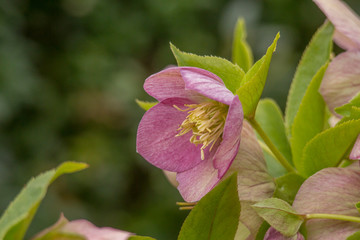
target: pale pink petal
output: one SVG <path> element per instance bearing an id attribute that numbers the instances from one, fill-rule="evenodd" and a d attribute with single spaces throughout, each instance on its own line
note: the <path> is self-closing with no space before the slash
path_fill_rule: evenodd
<path id="1" fill-rule="evenodd" d="M 174 187 L 178 187 L 179 184 L 176 179 L 177 174 L 176 172 L 172 172 L 164 170 L 163 169 L 164 174 L 168 180 L 170 184 L 174 186 Z"/>
<path id="2" fill-rule="evenodd" d="M 216 75 L 210 72 L 203 69 L 190 67 L 183 67 L 180 71 L 184 81 L 187 90 L 193 90 L 209 98 L 222 103 L 229 105 L 233 102 L 234 95 L 231 91 L 227 89 L 221 79 Z"/>
<path id="3" fill-rule="evenodd" d="M 213 167 L 213 162 L 211 155 L 204 160 L 198 165 L 191 169 L 177 174 L 177 180 L 179 184 L 178 189 L 181 195 L 185 201 L 189 202 L 193 202 L 198 201 L 212 189 L 220 180 L 218 177 L 218 170 Z M 211 151 L 210 154 L 213 154 Z"/>
<path id="4" fill-rule="evenodd" d="M 265 237 L 264 235 L 264 240 L 305 240 L 302 234 L 298 233 L 295 236 L 291 237 L 286 237 L 282 235 L 282 234 L 272 227 L 270 227 L 266 233 Z"/>
<path id="5" fill-rule="evenodd" d="M 241 204 L 241 213 L 240 220 L 250 231 L 250 237 L 246 239 L 254 239 L 263 221 L 261 217 L 260 218 L 252 207 L 252 205 L 259 201 L 272 197 L 275 189 L 275 184 L 272 177 L 268 173 L 263 153 L 261 148 L 258 142 L 254 131 L 248 122 L 244 121 L 241 133 L 241 141 L 239 150 L 232 164 L 223 179 L 225 179 L 235 172 L 237 172 L 238 189 L 238 193 Z"/>
<path id="6" fill-rule="evenodd" d="M 132 234 L 127 232 L 107 227 L 99 228 L 94 225 L 86 220 L 77 220 L 67 223 L 63 228 L 62 226 L 61 232 L 68 233 L 73 233 L 78 234 L 84 236 L 88 240 L 127 240 Z"/>
<path id="7" fill-rule="evenodd" d="M 355 50 L 359 49 L 359 48 L 358 44 L 353 41 L 347 37 L 343 34 L 336 30 L 334 32 L 333 39 L 336 43 L 337 45 L 343 49 L 348 50 Z"/>
<path id="8" fill-rule="evenodd" d="M 176 137 L 179 131 L 177 130 L 186 117 L 188 113 L 177 110 L 173 105 L 175 105 L 182 109 L 184 104 L 189 104 L 193 103 L 189 99 L 171 98 L 160 102 L 145 113 L 138 127 L 137 136 L 137 152 L 145 158 L 149 162 L 159 168 L 174 172 L 178 172 L 185 171 L 192 168 L 201 162 L 201 145 L 196 146 L 190 142 L 190 137 L 193 135 L 191 131 L 181 136 Z M 204 151 L 206 159 L 208 152 Z"/>
<path id="9" fill-rule="evenodd" d="M 350 154 L 349 158 L 353 160 L 360 160 L 360 135 L 359 135 Z"/>
<path id="10" fill-rule="evenodd" d="M 216 152 L 214 156 L 214 167 L 220 171 L 218 173 L 220 178 L 226 173 L 238 152 L 240 143 L 242 124 L 243 126 L 243 112 L 241 104 L 238 96 L 234 96 L 229 108 L 227 116 L 221 143 Z"/>
<path id="11" fill-rule="evenodd" d="M 200 101 L 205 98 L 195 91 L 187 90 L 185 88 L 185 84 L 183 79 L 180 73 L 180 67 L 171 67 L 166 69 L 152 75 L 146 79 L 144 85 L 144 89 L 149 95 L 153 97 L 159 101 L 169 98 L 184 98 L 191 99 L 196 102 Z"/>
<path id="12" fill-rule="evenodd" d="M 297 194 L 292 207 L 300 214 L 312 214 L 316 213 L 337 214 L 349 216 L 354 216 L 358 217 L 359 213 L 355 206 L 356 203 L 359 202 L 360 196 L 360 173 L 359 169 L 339 168 L 326 168 L 314 174 L 303 183 Z M 311 219 L 306 222 L 307 234 L 307 240 L 316 240 L 320 239 L 333 240 L 345 239 L 352 234 L 360 230 L 360 223 L 326 219 Z"/>
<path id="13" fill-rule="evenodd" d="M 348 50 L 360 49 L 360 21 L 359 17 L 343 1 L 337 0 L 314 0 L 314 1 L 327 17 L 333 24 L 335 28 L 341 35 L 337 34 L 337 38 L 335 39 L 340 46 Z"/>
<path id="14" fill-rule="evenodd" d="M 325 74 L 319 90 L 328 106 L 331 111 L 336 115 L 338 115 L 334 112 L 334 108 L 339 107 L 347 103 L 355 96 L 360 92 L 360 51 L 348 51 L 337 55 L 329 65 Z"/>

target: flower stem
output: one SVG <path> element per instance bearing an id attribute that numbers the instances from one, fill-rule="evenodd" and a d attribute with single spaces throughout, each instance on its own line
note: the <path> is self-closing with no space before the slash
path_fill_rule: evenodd
<path id="1" fill-rule="evenodd" d="M 264 131 L 258 123 L 254 118 L 249 118 L 248 121 L 261 137 L 265 143 L 272 152 L 280 164 L 289 172 L 296 172 L 296 170 L 294 168 L 285 158 L 275 146 Z"/>
<path id="2" fill-rule="evenodd" d="M 316 214 L 306 214 L 305 217 L 307 219 L 329 219 L 340 220 L 345 221 L 356 222 L 360 223 L 360 217 L 349 216 L 336 214 L 318 214 L 314 213 Z"/>

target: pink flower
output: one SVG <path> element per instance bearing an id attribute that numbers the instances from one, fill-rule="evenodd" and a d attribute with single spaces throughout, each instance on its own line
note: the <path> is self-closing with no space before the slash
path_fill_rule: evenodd
<path id="1" fill-rule="evenodd" d="M 335 112 L 334 109 L 347 103 L 360 93 L 360 18 L 343 2 L 339 0 L 313 0 L 315 2 L 335 27 L 334 40 L 338 45 L 347 51 L 336 56 L 329 65 L 320 87 L 320 92 L 332 113 L 339 117 Z M 360 135 L 349 157 L 351 159 L 360 159 Z"/>
<path id="2" fill-rule="evenodd" d="M 238 152 L 243 119 L 243 112 L 239 98 L 226 88 L 222 80 L 214 74 L 203 69 L 191 67 L 175 67 L 166 69 L 147 78 L 144 85 L 145 91 L 160 102 L 145 113 L 139 125 L 137 135 L 137 152 L 143 156 L 148 162 L 161 169 L 177 173 L 178 190 L 186 201 L 197 201 L 215 186 L 226 173 Z"/>
<path id="3" fill-rule="evenodd" d="M 51 239 L 58 239 L 67 239 L 66 236 L 79 236 L 84 238 L 88 240 L 127 240 L 130 236 L 134 234 L 116 229 L 111 228 L 107 227 L 99 228 L 94 225 L 88 221 L 83 219 L 71 221 L 69 222 L 61 213 L 60 219 L 52 226 L 44 230 L 35 236 L 33 239 L 34 240 L 50 239 L 48 236 L 51 236 Z"/>

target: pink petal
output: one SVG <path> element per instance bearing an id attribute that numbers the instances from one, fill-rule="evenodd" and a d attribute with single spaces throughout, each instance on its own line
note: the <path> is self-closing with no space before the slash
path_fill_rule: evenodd
<path id="1" fill-rule="evenodd" d="M 221 143 L 216 152 L 214 158 L 214 167 L 219 170 L 218 174 L 220 179 L 226 173 L 238 152 L 240 143 L 242 125 L 243 123 L 243 112 L 241 104 L 238 96 L 234 96 L 231 104 L 229 108 L 227 116 Z"/>
<path id="2" fill-rule="evenodd" d="M 349 158 L 353 160 L 360 160 L 360 135 L 359 135 L 356 141 L 350 154 Z"/>
<path id="3" fill-rule="evenodd" d="M 234 95 L 231 91 L 227 89 L 221 79 L 216 75 L 208 71 L 198 68 L 189 67 L 181 68 L 180 72 L 183 78 L 187 90 L 193 90 L 209 98 L 222 103 L 229 105 L 233 102 Z"/>
<path id="4" fill-rule="evenodd" d="M 150 95 L 155 98 L 159 101 L 169 98 L 184 98 L 191 99 L 197 102 L 201 100 L 197 100 L 204 98 L 196 92 L 190 90 L 186 90 L 184 81 L 180 73 L 181 67 L 171 67 L 166 69 L 152 75 L 145 80 L 144 87 L 145 91 Z"/>
<path id="5" fill-rule="evenodd" d="M 178 130 L 177 130 L 187 115 L 187 112 L 182 112 L 174 108 L 173 105 L 175 105 L 182 108 L 184 104 L 189 104 L 194 103 L 187 99 L 171 98 L 162 101 L 147 111 L 139 124 L 137 134 L 137 152 L 145 158 L 149 162 L 159 168 L 174 172 L 182 172 L 194 167 L 201 162 L 201 158 L 200 145 L 196 146 L 189 141 L 192 134 L 191 131 L 184 135 L 176 137 Z M 205 159 L 209 153 L 205 150 Z"/>
<path id="6" fill-rule="evenodd" d="M 177 174 L 177 180 L 179 184 L 178 189 L 181 195 L 185 201 L 189 202 L 193 202 L 198 201 L 212 189 L 214 188 L 216 184 L 221 180 L 218 177 L 218 170 L 213 167 L 213 161 L 211 155 L 207 159 L 203 160 L 200 164 L 195 167 L 191 169 Z"/>
<path id="7" fill-rule="evenodd" d="M 61 229 L 62 232 L 67 233 L 73 233 L 78 234 L 84 236 L 88 240 L 127 240 L 132 234 L 127 232 L 107 227 L 99 228 L 94 225 L 86 220 L 76 220 L 68 223 Z"/>
<path id="8" fill-rule="evenodd" d="M 272 227 L 270 227 L 266 233 L 265 237 L 264 235 L 264 240 L 304 240 L 304 238 L 302 234 L 298 233 L 295 236 L 291 237 L 286 237 L 282 235 L 282 234 Z"/>
<path id="9" fill-rule="evenodd" d="M 314 0 L 314 1 L 327 17 L 331 21 L 335 27 L 336 31 L 338 32 L 336 36 L 335 40 L 343 49 L 349 50 L 360 49 L 360 20 L 358 16 L 342 1 L 338 0 Z"/>
<path id="10" fill-rule="evenodd" d="M 329 65 L 327 70 L 325 74 L 319 90 L 328 106 L 331 111 L 336 115 L 338 115 L 334 112 L 334 108 L 341 106 L 347 103 L 355 96 L 360 92 L 360 51 L 348 51 L 337 55 Z"/>
<path id="11" fill-rule="evenodd" d="M 306 180 L 300 188 L 293 203 L 293 207 L 298 213 L 303 214 L 317 213 L 338 214 L 357 217 L 360 214 L 354 205 L 360 200 L 360 172 L 358 169 L 340 168 L 326 168 L 316 173 Z M 345 239 L 350 235 L 360 230 L 360 224 L 352 222 L 326 219 L 311 219 L 306 222 L 307 234 L 307 239 L 312 240 L 322 239 L 331 240 Z"/>

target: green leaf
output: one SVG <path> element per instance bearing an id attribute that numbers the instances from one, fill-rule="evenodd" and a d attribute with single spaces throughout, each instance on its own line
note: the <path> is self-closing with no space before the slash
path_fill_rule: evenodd
<path id="1" fill-rule="evenodd" d="M 265 221 L 264 221 L 259 229 L 259 230 L 256 236 L 255 240 L 263 240 L 268 229 L 269 229 L 270 225 Z"/>
<path id="2" fill-rule="evenodd" d="M 356 208 L 359 212 L 360 214 L 360 202 L 357 202 L 355 205 Z"/>
<path id="3" fill-rule="evenodd" d="M 263 99 L 259 101 L 258 106 L 256 110 L 255 119 L 257 121 L 264 131 L 272 141 L 273 143 L 286 159 L 291 163 L 291 157 L 292 159 L 290 145 L 287 138 L 285 130 L 284 122 L 282 113 L 276 102 L 271 99 Z"/>
<path id="4" fill-rule="evenodd" d="M 190 53 L 186 53 L 181 51 L 172 44 L 170 44 L 171 49 L 176 59 L 179 66 L 188 66 L 201 68 L 211 72 L 215 74 L 222 79 L 225 85 L 231 92 L 235 93 L 239 86 L 245 74 L 244 72 L 238 65 L 234 64 L 227 60 L 223 58 L 212 56 L 200 56 Z"/>
<path id="5" fill-rule="evenodd" d="M 222 182 L 200 200 L 193 209 L 183 223 L 178 239 L 181 240 L 207 240 L 212 239 L 233 240 L 238 227 L 240 212 L 240 204 L 237 191 L 237 176 L 236 173 Z"/>
<path id="6" fill-rule="evenodd" d="M 291 133 L 291 142 L 293 161 L 296 168 L 298 168 L 301 163 L 302 154 L 305 146 L 311 139 L 319 133 L 323 131 L 324 127 L 325 117 L 325 103 L 323 99 L 318 90 L 320 86 L 322 79 L 327 68 L 328 64 L 322 66 L 312 80 L 307 89 L 302 100 L 297 113 L 294 119 L 293 125 Z"/>
<path id="7" fill-rule="evenodd" d="M 87 164 L 83 163 L 69 162 L 65 162 L 57 168 L 46 172 L 30 180 L 27 184 L 8 207 L 0 219 L 0 239 L 9 240 L 19 240 L 23 238 L 34 216 L 41 201 L 45 196 L 49 185 L 58 177 L 63 174 L 71 173 L 82 170 L 88 166 Z"/>
<path id="8" fill-rule="evenodd" d="M 355 107 L 360 108 L 360 93 L 354 97 L 350 102 L 340 107 L 335 108 L 335 112 L 343 116 L 350 116 L 350 115 L 352 111 L 354 106 Z"/>
<path id="9" fill-rule="evenodd" d="M 360 119 L 356 120 L 351 120 L 338 125 L 333 128 L 328 129 L 317 135 L 306 145 L 304 151 L 301 164 L 300 163 L 298 169 L 301 174 L 307 177 L 311 175 L 324 168 L 332 167 L 337 166 L 342 159 L 346 157 L 346 155 L 352 147 L 357 137 L 360 132 Z"/>
<path id="10" fill-rule="evenodd" d="M 146 111 L 150 109 L 150 108 L 154 106 L 159 102 L 150 102 L 142 101 L 137 99 L 135 100 L 139 107 L 140 107 Z"/>
<path id="11" fill-rule="evenodd" d="M 269 198 L 255 204 L 253 206 L 256 212 L 274 228 L 285 236 L 290 237 L 296 234 L 300 227 L 303 222 L 303 218 L 293 210 L 293 208 L 286 202 L 280 199 L 274 198 Z"/>
<path id="12" fill-rule="evenodd" d="M 132 236 L 127 240 L 156 240 L 154 238 L 141 236 Z"/>
<path id="13" fill-rule="evenodd" d="M 246 30 L 245 22 L 243 18 L 239 18 L 237 21 L 234 31 L 232 58 L 233 62 L 240 66 L 246 73 L 249 70 L 253 63 L 253 56 L 252 51 L 246 40 L 247 35 Z"/>
<path id="14" fill-rule="evenodd" d="M 277 198 L 281 199 L 289 203 L 290 204 L 292 204 L 298 191 L 305 179 L 299 175 L 294 173 L 289 173 L 285 175 L 276 179 L 275 182 L 276 184 L 276 188 L 274 193 L 274 197 Z"/>
<path id="15" fill-rule="evenodd" d="M 290 89 L 286 106 L 285 117 L 285 123 L 288 135 L 290 135 L 294 119 L 299 108 L 303 97 L 310 83 L 314 76 L 318 71 L 320 67 L 324 65 L 329 59 L 332 49 L 332 38 L 334 29 L 331 23 L 327 22 L 315 33 L 309 44 L 304 52 L 293 79 Z"/>
<path id="16" fill-rule="evenodd" d="M 360 231 L 358 232 L 357 232 L 353 234 L 347 238 L 345 239 L 348 240 L 359 240 L 360 238 Z"/>
<path id="17" fill-rule="evenodd" d="M 349 115 L 345 117 L 344 117 L 336 124 L 339 125 L 345 122 L 353 120 L 357 120 L 360 119 L 360 107 L 352 106 L 350 110 L 349 111 Z"/>
<path id="18" fill-rule="evenodd" d="M 263 91 L 267 76 L 271 59 L 274 51 L 275 51 L 277 42 L 280 36 L 279 32 L 275 38 L 271 46 L 267 50 L 266 54 L 252 66 L 250 70 L 246 73 L 242 82 L 241 83 L 240 87 L 236 92 L 242 104 L 244 115 L 245 116 L 250 118 L 254 116 L 256 108 Z"/>

